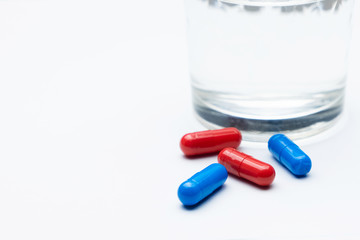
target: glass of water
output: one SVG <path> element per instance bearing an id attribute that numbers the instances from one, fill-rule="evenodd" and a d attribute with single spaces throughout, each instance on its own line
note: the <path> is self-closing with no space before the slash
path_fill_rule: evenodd
<path id="1" fill-rule="evenodd" d="M 192 85 L 193 103 L 197 117 L 207 128 L 236 127 L 242 131 L 246 141 L 266 141 L 272 134 L 282 132 L 296 139 L 308 137 L 324 131 L 334 124 L 342 113 L 347 70 L 347 59 L 351 28 L 351 18 L 354 0 L 185 0 L 186 5 L 188 32 L 189 64 Z"/>

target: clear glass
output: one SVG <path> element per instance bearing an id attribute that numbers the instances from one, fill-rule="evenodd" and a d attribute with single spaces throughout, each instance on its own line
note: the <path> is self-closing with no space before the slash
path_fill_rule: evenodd
<path id="1" fill-rule="evenodd" d="M 187 15 L 189 59 L 194 108 L 199 120 L 210 129 L 233 126 L 241 130 L 246 141 L 266 141 L 272 134 L 282 132 L 295 139 L 308 137 L 323 131 L 333 125 L 342 112 L 347 69 L 347 61 L 348 49 L 351 32 L 351 18 L 354 0 L 185 0 Z"/>

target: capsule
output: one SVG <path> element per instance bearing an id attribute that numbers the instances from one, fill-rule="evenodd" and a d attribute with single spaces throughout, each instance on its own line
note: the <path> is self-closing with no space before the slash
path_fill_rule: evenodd
<path id="1" fill-rule="evenodd" d="M 307 174 L 311 169 L 312 165 L 311 160 L 295 143 L 282 134 L 276 134 L 269 139 L 268 144 L 268 148 L 276 160 L 286 167 L 290 172 L 297 176 L 303 176 Z"/>
<path id="2" fill-rule="evenodd" d="M 224 129 L 201 131 L 187 134 L 183 136 L 180 142 L 180 147 L 183 152 L 186 156 L 193 156 L 198 155 L 218 152 L 227 147 L 231 147 L 236 148 L 240 145 L 242 138 L 241 134 L 239 130 L 235 128 L 224 128 Z"/>
<path id="3" fill-rule="evenodd" d="M 185 205 L 190 206 L 196 204 L 209 195 L 215 190 L 224 184 L 228 176 L 228 173 L 223 165 L 215 163 L 210 165 L 201 171 L 192 176 L 191 178 L 181 184 L 178 189 L 178 194 L 179 200 Z"/>
<path id="4" fill-rule="evenodd" d="M 270 165 L 254 158 L 244 153 L 240 152 L 235 149 L 231 148 L 225 148 L 219 153 L 218 158 L 218 162 L 223 165 L 224 165 L 227 170 L 230 174 L 234 175 L 240 178 L 243 178 L 256 184 L 262 186 L 269 186 L 273 181 L 275 177 L 275 172 L 274 168 Z"/>

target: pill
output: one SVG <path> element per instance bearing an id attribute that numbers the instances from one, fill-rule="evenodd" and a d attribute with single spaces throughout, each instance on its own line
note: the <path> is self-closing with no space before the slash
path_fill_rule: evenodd
<path id="1" fill-rule="evenodd" d="M 215 190 L 224 184 L 228 176 L 228 173 L 223 165 L 215 163 L 210 165 L 201 171 L 197 173 L 187 180 L 180 185 L 178 189 L 178 194 L 179 200 L 185 205 L 190 206 L 196 204 L 209 195 Z"/>
<path id="2" fill-rule="evenodd" d="M 283 134 L 276 134 L 269 139 L 268 144 L 268 148 L 276 160 L 286 167 L 292 173 L 297 176 L 301 176 L 305 175 L 310 171 L 312 166 L 311 159 L 292 141 Z"/>
<path id="3" fill-rule="evenodd" d="M 183 136 L 180 142 L 180 147 L 183 152 L 186 156 L 192 156 L 210 153 L 218 152 L 227 147 L 231 147 L 236 148 L 240 145 L 242 138 L 241 134 L 239 130 L 235 128 L 223 128 L 225 129 L 211 130 L 189 133 Z"/>
<path id="4" fill-rule="evenodd" d="M 223 165 L 224 165 L 227 170 L 230 174 L 234 175 L 240 178 L 244 178 L 245 179 L 261 186 L 269 186 L 273 181 L 275 177 L 275 172 L 274 168 L 270 165 L 264 162 L 258 160 L 247 154 L 240 152 L 233 148 L 225 148 L 219 153 L 218 158 L 218 162 Z"/>

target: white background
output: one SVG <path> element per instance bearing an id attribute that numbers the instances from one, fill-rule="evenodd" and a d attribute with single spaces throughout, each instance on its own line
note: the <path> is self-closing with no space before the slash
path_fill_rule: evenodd
<path id="1" fill-rule="evenodd" d="M 112 0 L 25 0 L 0 0 L 0 239 L 207 239 L 290 239 L 295 236 L 299 239 L 360 239 L 360 162 L 359 158 L 360 134 L 359 82 L 360 74 L 360 3 L 356 2 L 345 115 L 332 131 L 300 144 L 313 160 L 313 170 L 307 178 L 299 179 L 293 177 L 272 158 L 264 145 L 242 144 L 240 149 L 274 166 L 278 175 L 271 189 L 261 189 L 244 181 L 229 177 L 224 187 L 197 208 L 185 210 L 177 198 L 177 188 L 181 182 L 216 160 L 216 156 L 196 159 L 185 159 L 177 144 L 184 133 L 205 129 L 194 118 L 191 102 L 187 63 L 185 16 L 182 1 L 162 0 Z"/>

